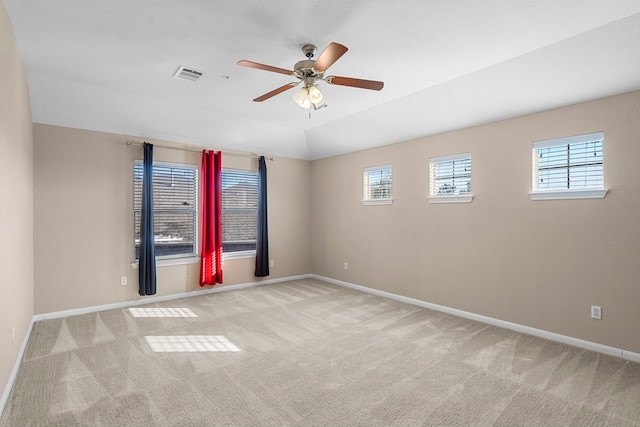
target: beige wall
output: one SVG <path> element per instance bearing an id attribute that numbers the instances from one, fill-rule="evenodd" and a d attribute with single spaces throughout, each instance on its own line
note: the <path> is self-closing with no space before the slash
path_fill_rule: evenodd
<path id="1" fill-rule="evenodd" d="M 34 130 L 35 192 L 35 314 L 45 313 L 141 299 L 138 293 L 138 271 L 130 267 L 133 260 L 133 159 L 142 159 L 142 147 L 124 145 L 125 141 L 133 138 L 119 135 L 36 124 Z M 270 258 L 276 263 L 269 277 L 258 279 L 253 276 L 255 265 L 254 258 L 225 261 L 223 286 L 307 274 L 310 270 L 310 180 L 310 162 L 283 158 L 267 162 L 268 173 Z M 203 289 L 198 285 L 199 263 L 174 266 L 158 266 L 158 295 L 167 295 Z M 200 154 L 156 148 L 153 160 L 200 164 Z M 251 167 L 256 161 L 223 155 L 223 167 Z M 157 146 L 172 144 L 165 141 L 147 140 Z M 120 286 L 120 276 L 127 276 L 129 285 Z"/>
<path id="2" fill-rule="evenodd" d="M 33 314 L 34 287 L 33 270 L 33 142 L 30 105 L 25 71 L 4 6 L 4 2 L 0 0 L 0 394 L 4 391 L 29 327 Z M 15 324 L 15 340 L 12 338 Z"/>
<path id="3" fill-rule="evenodd" d="M 499 319 L 640 353 L 640 166 L 640 91 L 388 146 L 312 162 L 312 273 Z M 610 190 L 605 199 L 586 200 L 531 201 L 531 143 L 535 141 L 594 132 L 604 130 L 605 184 Z M 472 203 L 432 204 L 427 203 L 429 158 L 466 152 L 472 153 L 472 189 L 475 197 Z M 393 168 L 393 204 L 389 206 L 365 206 L 361 205 L 363 168 L 391 163 Z M 603 320 L 590 319 L 590 305 L 602 305 Z M 343 262 L 349 262 L 349 270 L 343 270 Z"/>

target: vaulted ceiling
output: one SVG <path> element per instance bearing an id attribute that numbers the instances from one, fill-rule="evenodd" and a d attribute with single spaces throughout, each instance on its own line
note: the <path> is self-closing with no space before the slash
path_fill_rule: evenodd
<path id="1" fill-rule="evenodd" d="M 27 72 L 34 122 L 174 141 L 195 145 L 306 159 L 317 159 L 640 89 L 640 1 L 636 0 L 309 0 L 230 1 L 214 0 L 4 0 Z M 296 79 L 286 75 L 242 67 L 235 64 L 244 59 L 292 70 L 295 63 L 305 58 L 300 46 L 311 42 L 318 47 L 317 57 L 330 42 L 338 42 L 350 48 L 325 74 L 385 81 L 382 92 L 319 83 L 328 107 L 310 113 L 294 104 L 292 89 L 260 103 L 251 100 Z M 180 65 L 206 73 L 198 82 L 175 79 L 173 75 Z"/>

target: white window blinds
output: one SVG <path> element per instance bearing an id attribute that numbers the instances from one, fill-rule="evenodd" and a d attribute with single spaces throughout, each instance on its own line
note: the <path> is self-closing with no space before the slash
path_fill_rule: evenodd
<path id="1" fill-rule="evenodd" d="M 532 143 L 532 199 L 561 198 L 602 198 L 606 193 L 604 186 L 604 167 L 603 146 L 604 136 L 602 132 L 588 134 Z"/>
<path id="2" fill-rule="evenodd" d="M 603 188 L 603 133 L 596 133 L 577 137 L 533 143 L 535 165 L 534 169 L 535 189 L 544 191 L 592 188 Z"/>
<path id="3" fill-rule="evenodd" d="M 387 204 L 391 203 L 392 197 L 392 169 L 391 165 L 386 165 L 384 166 L 372 167 L 364 169 L 363 178 L 363 204 Z"/>
<path id="4" fill-rule="evenodd" d="M 256 250 L 258 194 L 258 175 L 257 171 L 229 169 L 222 169 L 222 219 L 223 241 L 223 253 L 233 252 Z"/>
<path id="5" fill-rule="evenodd" d="M 152 175 L 153 183 L 154 213 L 154 234 L 156 257 L 196 256 L 197 250 L 197 167 L 193 165 L 177 164 L 154 162 Z M 134 231 L 135 259 L 138 259 L 140 239 L 140 229 L 143 173 L 143 161 L 136 160 L 134 167 Z"/>
<path id="6" fill-rule="evenodd" d="M 430 159 L 430 165 L 429 169 L 430 173 L 429 198 L 430 202 L 448 201 L 469 202 L 472 200 L 471 186 L 471 167 L 472 165 L 470 153 L 454 155 L 434 158 Z"/>

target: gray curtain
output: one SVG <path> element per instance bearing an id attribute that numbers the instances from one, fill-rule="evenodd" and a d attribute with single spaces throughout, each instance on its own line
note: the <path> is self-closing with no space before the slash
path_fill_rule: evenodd
<path id="1" fill-rule="evenodd" d="M 156 269 L 154 235 L 154 218 L 153 195 L 153 145 L 145 142 L 143 146 L 144 150 L 143 173 L 142 204 L 140 230 L 139 269 L 139 294 L 143 296 L 156 294 Z"/>
<path id="2" fill-rule="evenodd" d="M 265 160 L 264 156 L 260 156 L 259 161 L 258 180 L 258 210 L 257 233 L 256 260 L 255 277 L 264 277 L 269 275 L 269 265 L 267 211 L 267 173 Z"/>

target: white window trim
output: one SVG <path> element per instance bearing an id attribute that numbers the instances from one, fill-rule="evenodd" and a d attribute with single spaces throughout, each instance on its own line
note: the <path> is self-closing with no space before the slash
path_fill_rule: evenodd
<path id="1" fill-rule="evenodd" d="M 390 205 L 394 202 L 392 198 L 387 198 L 389 199 L 378 199 L 362 200 L 362 204 L 365 205 Z"/>
<path id="2" fill-rule="evenodd" d="M 393 202 L 393 197 L 389 198 L 371 199 L 363 199 L 362 204 L 366 206 L 385 205 L 391 205 Z M 388 169 L 390 169 L 393 177 L 393 169 L 391 164 L 386 164 L 388 165 L 384 165 L 372 167 L 368 167 L 363 169 L 363 175 L 369 172 L 373 172 Z M 391 194 L 393 194 L 393 178 L 392 179 L 391 190 Z"/>
<path id="3" fill-rule="evenodd" d="M 604 132 L 595 132 L 593 133 L 585 134 L 560 138 L 549 140 L 539 141 L 533 142 L 532 147 L 534 149 L 552 147 L 552 146 L 561 145 L 584 142 L 586 140 L 600 139 L 603 140 L 604 138 Z"/>
<path id="4" fill-rule="evenodd" d="M 191 264 L 200 263 L 200 256 L 189 256 L 187 257 L 176 257 L 170 258 L 160 257 L 156 257 L 156 267 L 172 266 L 181 265 L 186 265 Z M 139 269 L 139 263 L 140 262 L 136 261 L 130 264 L 133 269 Z"/>
<path id="5" fill-rule="evenodd" d="M 200 263 L 201 259 L 199 256 L 194 257 L 189 257 L 158 258 L 156 258 L 156 266 L 159 267 L 169 266 L 184 265 Z M 248 251 L 240 251 L 225 253 L 223 251 L 223 261 L 238 259 L 255 258 L 256 254 L 256 250 L 250 250 Z M 131 267 L 137 270 L 139 267 L 139 261 L 131 263 Z"/>
<path id="6" fill-rule="evenodd" d="M 229 252 L 227 253 L 223 252 L 223 260 L 243 259 L 248 258 L 255 258 L 256 254 L 256 250 L 249 250 L 247 251 L 241 251 Z"/>
<path id="7" fill-rule="evenodd" d="M 431 158 L 429 161 L 429 190 L 428 203 L 469 203 L 474 199 L 474 194 L 472 193 L 461 195 L 443 195 L 431 194 L 431 182 L 433 170 L 436 163 L 450 161 L 471 159 L 471 153 L 462 153 L 460 154 L 450 155 Z"/>
<path id="8" fill-rule="evenodd" d="M 550 200 L 594 199 L 599 199 L 604 198 L 609 190 L 606 188 L 589 188 L 585 189 L 549 190 L 532 190 L 529 194 L 531 201 Z M 537 149 L 560 145 L 583 142 L 587 139 L 599 139 L 604 141 L 604 132 L 594 132 L 594 133 L 572 136 L 542 141 L 537 141 L 532 144 L 532 188 L 535 188 L 537 176 L 536 164 Z M 603 170 L 603 183 L 604 181 L 604 168 Z"/>
<path id="9" fill-rule="evenodd" d="M 545 200 L 553 200 L 586 199 L 593 199 L 604 198 L 608 191 L 608 189 L 578 189 L 574 190 L 563 190 L 530 192 L 529 195 L 532 201 Z"/>
<path id="10" fill-rule="evenodd" d="M 464 195 L 452 195 L 428 196 L 428 203 L 468 203 L 472 201 L 475 195 L 472 194 L 468 194 Z"/>

